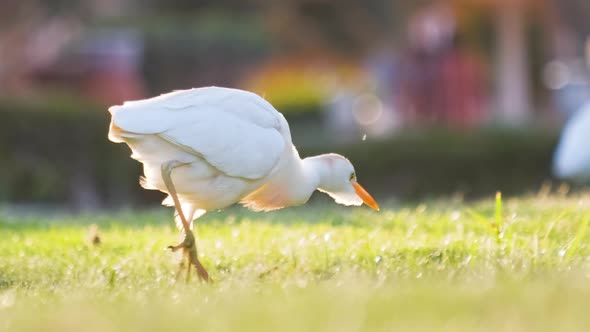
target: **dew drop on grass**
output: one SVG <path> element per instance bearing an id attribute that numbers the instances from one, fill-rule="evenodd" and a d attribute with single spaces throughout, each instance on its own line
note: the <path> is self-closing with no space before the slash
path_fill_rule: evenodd
<path id="1" fill-rule="evenodd" d="M 427 209 L 426 205 L 422 204 L 421 204 L 417 206 L 416 211 L 417 214 L 423 214 L 426 210 Z"/>
<path id="2" fill-rule="evenodd" d="M 472 257 L 473 256 L 469 255 L 463 260 L 462 265 L 464 266 L 468 265 L 470 262 Z"/>
<path id="3" fill-rule="evenodd" d="M 12 290 L 9 290 L 3 293 L 0 293 L 0 309 L 6 309 L 11 307 L 15 305 L 16 299 L 16 292 Z"/>
<path id="4" fill-rule="evenodd" d="M 305 238 L 301 237 L 303 238 L 300 238 L 297 244 L 300 247 L 305 246 L 306 242 Z"/>
<path id="5" fill-rule="evenodd" d="M 307 280 L 300 278 L 302 279 L 297 279 L 296 282 L 296 286 L 300 288 L 306 288 L 307 286 Z"/>

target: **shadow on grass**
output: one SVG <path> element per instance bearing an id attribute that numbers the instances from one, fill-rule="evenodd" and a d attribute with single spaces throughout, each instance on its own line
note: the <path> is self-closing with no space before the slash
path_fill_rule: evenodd
<path id="1" fill-rule="evenodd" d="M 88 226 L 94 223 L 102 228 L 120 227 L 125 228 L 143 228 L 147 226 L 166 226 L 175 227 L 172 208 L 157 207 L 153 209 L 112 211 L 98 211 L 94 213 L 70 213 L 62 211 L 45 213 L 39 211 L 30 213 L 16 213 L 0 210 L 0 229 L 12 230 L 49 229 L 56 227 L 65 227 Z M 250 222 L 289 225 L 298 224 L 324 224 L 332 226 L 361 224 L 373 222 L 372 218 L 381 219 L 381 215 L 364 206 L 360 207 L 347 207 L 321 202 L 315 202 L 304 206 L 292 207 L 270 212 L 254 212 L 237 205 L 218 211 L 210 211 L 196 221 L 196 223 L 205 225 L 226 224 L 239 224 L 245 222 Z"/>

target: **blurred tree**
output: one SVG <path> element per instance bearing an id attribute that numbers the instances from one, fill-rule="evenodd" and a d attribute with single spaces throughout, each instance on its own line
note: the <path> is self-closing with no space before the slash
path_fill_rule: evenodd
<path id="1" fill-rule="evenodd" d="M 347 0 L 343 1 L 303 0 L 283 0 L 273 2 L 264 8 L 266 21 L 281 48 L 286 51 L 310 51 L 327 50 L 338 51 L 353 57 L 361 55 L 366 51 L 384 44 L 391 45 L 394 41 L 399 40 L 409 12 L 427 1 L 385 1 L 369 0 L 360 2 Z"/>
<path id="2" fill-rule="evenodd" d="M 579 38 L 585 38 L 590 35 L 590 22 L 589 18 L 590 14 L 590 1 L 586 0 L 549 0 L 556 7 L 563 18 L 563 22 L 568 24 Z"/>

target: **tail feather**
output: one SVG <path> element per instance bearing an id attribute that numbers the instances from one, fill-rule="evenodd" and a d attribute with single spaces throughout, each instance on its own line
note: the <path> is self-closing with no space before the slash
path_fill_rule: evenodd
<path id="1" fill-rule="evenodd" d="M 121 136 L 122 135 L 124 131 L 119 127 L 115 125 L 112 119 L 109 128 L 108 139 L 113 142 L 116 143 L 123 143 L 124 141 Z"/>
<path id="2" fill-rule="evenodd" d="M 140 176 L 139 181 L 140 186 L 145 189 L 150 190 L 159 190 L 157 187 L 150 183 L 148 179 L 146 177 L 142 176 Z M 161 203 L 164 205 L 169 206 L 173 206 L 174 203 L 172 201 L 170 196 L 169 196 Z M 171 205 L 168 203 L 171 202 Z"/>

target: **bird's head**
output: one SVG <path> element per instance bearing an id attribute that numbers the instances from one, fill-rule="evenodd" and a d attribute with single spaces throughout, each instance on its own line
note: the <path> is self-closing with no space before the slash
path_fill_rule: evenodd
<path id="1" fill-rule="evenodd" d="M 358 182 L 354 168 L 350 161 L 344 157 L 336 154 L 326 154 L 318 157 L 322 170 L 318 190 L 326 193 L 332 197 L 337 203 L 345 205 L 360 205 L 364 203 L 375 210 L 379 211 L 379 206 L 373 198 Z"/>

